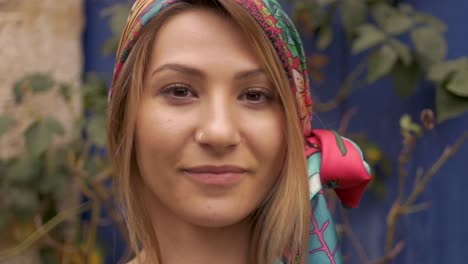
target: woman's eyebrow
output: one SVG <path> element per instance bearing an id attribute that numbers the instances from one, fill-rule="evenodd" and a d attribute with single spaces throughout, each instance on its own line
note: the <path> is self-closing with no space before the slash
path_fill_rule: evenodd
<path id="1" fill-rule="evenodd" d="M 244 79 L 246 79 L 261 76 L 266 76 L 266 74 L 264 70 L 260 68 L 258 69 L 256 69 L 244 71 L 237 73 L 234 78 L 237 80 Z"/>
<path id="2" fill-rule="evenodd" d="M 205 75 L 201 70 L 188 66 L 180 64 L 173 63 L 169 63 L 161 66 L 154 70 L 151 74 L 151 76 L 163 71 L 168 70 L 179 72 L 185 74 L 203 78 Z"/>
<path id="3" fill-rule="evenodd" d="M 189 66 L 176 63 L 168 63 L 160 66 L 154 70 L 151 74 L 151 76 L 152 76 L 163 71 L 169 70 L 178 72 L 183 74 L 190 75 L 197 77 L 202 78 L 206 77 L 206 74 L 202 71 L 198 69 Z M 259 68 L 257 69 L 241 71 L 235 74 L 234 79 L 238 80 L 251 78 L 266 75 L 265 71 L 263 69 Z"/>

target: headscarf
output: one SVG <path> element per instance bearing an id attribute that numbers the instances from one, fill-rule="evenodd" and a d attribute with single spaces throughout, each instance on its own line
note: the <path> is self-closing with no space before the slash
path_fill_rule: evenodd
<path id="1" fill-rule="evenodd" d="M 322 129 L 311 129 L 312 106 L 305 54 L 300 36 L 296 28 L 287 14 L 276 0 L 233 0 L 250 13 L 266 34 L 280 59 L 290 83 L 290 88 L 296 99 L 296 109 L 301 122 L 304 138 L 304 146 L 308 169 L 311 205 L 310 227 L 307 264 L 321 264 L 325 263 L 336 264 L 342 263 L 342 259 L 334 222 L 326 203 L 324 195 L 324 187 L 334 188 L 345 207 L 357 207 L 364 191 L 371 178 L 369 167 L 363 159 L 362 154 L 358 146 L 349 139 L 339 136 L 335 131 Z M 176 2 L 184 2 L 184 0 L 137 0 L 132 8 L 118 47 L 113 79 L 113 83 L 117 79 L 126 60 L 146 24 L 164 8 Z M 109 101 L 112 97 L 112 85 L 109 92 Z"/>

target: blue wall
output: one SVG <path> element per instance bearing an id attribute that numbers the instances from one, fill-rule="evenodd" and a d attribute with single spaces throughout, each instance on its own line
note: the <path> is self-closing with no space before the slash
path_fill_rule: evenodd
<path id="1" fill-rule="evenodd" d="M 468 189 L 468 144 L 465 144 L 456 156 L 449 160 L 432 180 L 419 200 L 431 202 L 432 209 L 404 217 L 397 228 L 396 239 L 406 241 L 406 246 L 394 263 L 416 263 L 437 264 L 441 263 L 460 264 L 468 262 L 468 212 L 467 207 L 468 199 L 465 194 Z M 370 140 L 379 144 L 391 159 L 394 169 L 401 144 L 399 133 L 399 118 L 405 113 L 410 113 L 414 119 L 418 119 L 420 111 L 425 108 L 434 108 L 434 87 L 428 83 L 422 83 L 416 94 L 402 101 L 395 93 L 389 80 L 384 79 L 369 87 L 360 90 L 353 95 L 347 103 L 335 111 L 318 115 L 315 119 L 314 127 L 338 128 L 339 119 L 346 110 L 357 106 L 359 111 L 350 124 L 349 132 L 353 133 L 366 132 Z M 363 243 L 369 258 L 374 259 L 382 255 L 385 236 L 384 226 L 387 212 L 395 196 L 397 176 L 395 172 L 387 179 L 388 193 L 386 200 L 377 199 L 372 193 L 367 192 L 359 209 L 349 211 L 350 218 L 357 235 Z M 468 1 L 452 0 L 405 0 L 420 10 L 433 14 L 447 23 L 448 59 L 468 55 L 468 32 L 467 21 Z M 110 37 L 110 31 L 106 22 L 99 14 L 102 9 L 116 2 L 116 0 L 86 0 L 87 27 L 84 35 L 85 63 L 84 72 L 106 73 L 109 78 L 113 67 L 113 56 L 104 57 L 100 55 L 100 47 L 105 40 Z M 426 169 L 437 159 L 447 145 L 451 145 L 460 134 L 468 129 L 468 114 L 459 118 L 443 123 L 427 134 L 417 145 L 415 153 L 408 166 L 412 176 L 417 167 L 422 166 Z M 326 86 L 314 86 L 312 92 L 323 100 L 331 97 L 339 84 L 356 62 L 356 58 L 348 57 L 343 37 L 339 35 L 337 41 L 324 53 L 331 58 L 330 64 L 326 69 L 327 79 Z M 102 229 L 101 235 L 110 242 L 111 249 L 107 262 L 112 264 L 122 253 L 123 244 L 112 228 Z M 310 40 L 305 40 L 307 50 L 311 50 Z M 349 243 L 344 243 L 345 252 L 349 252 Z M 351 252 L 352 263 L 359 263 Z"/>
<path id="2" fill-rule="evenodd" d="M 421 202 L 429 201 L 432 208 L 426 211 L 403 217 L 397 231 L 396 239 L 405 241 L 406 247 L 394 263 L 424 263 L 428 264 L 445 263 L 461 264 L 468 263 L 468 212 L 465 208 L 468 201 L 465 190 L 468 186 L 467 158 L 468 154 L 468 144 L 466 143 L 455 156 L 446 163 L 431 181 L 419 200 Z M 399 136 L 399 119 L 403 113 L 410 113 L 417 121 L 421 110 L 428 107 L 434 109 L 435 88 L 429 83 L 424 83 L 419 87 L 417 94 L 403 101 L 397 97 L 388 80 L 383 80 L 354 94 L 346 107 L 359 106 L 359 113 L 353 120 L 350 127 L 350 132 L 366 131 L 370 139 L 378 143 L 392 159 L 393 167 L 396 168 L 396 159 L 401 147 L 401 140 Z M 386 219 L 386 213 L 395 197 L 397 186 L 397 174 L 395 170 L 388 181 L 389 193 L 385 202 L 381 202 L 368 192 L 360 208 L 350 212 L 353 225 L 367 250 L 370 260 L 383 254 L 383 243 L 385 236 L 383 225 Z M 441 1 L 435 0 L 414 0 L 406 1 L 420 10 L 435 15 L 447 23 L 448 60 L 468 55 L 468 28 L 466 27 L 468 6 L 468 1 L 450 0 Z M 448 121 L 438 126 L 418 142 L 415 153 L 409 163 L 410 177 L 408 181 L 413 182 L 416 169 L 420 166 L 427 170 L 436 160 L 447 145 L 452 144 L 459 135 L 468 130 L 468 115 L 466 114 L 460 118 Z M 347 58 L 348 65 L 353 65 L 353 58 Z M 339 53 L 340 46 L 333 51 L 328 52 Z"/>

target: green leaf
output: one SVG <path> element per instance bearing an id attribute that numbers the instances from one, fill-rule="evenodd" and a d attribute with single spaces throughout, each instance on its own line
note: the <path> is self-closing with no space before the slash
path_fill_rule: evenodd
<path id="1" fill-rule="evenodd" d="M 413 13 L 414 9 L 413 8 L 410 4 L 402 3 L 403 4 L 399 4 L 398 8 L 400 11 L 401 12 L 405 14 L 409 14 Z"/>
<path id="2" fill-rule="evenodd" d="M 360 26 L 357 28 L 358 36 L 353 43 L 352 48 L 352 53 L 355 54 L 359 53 L 365 50 L 373 47 L 381 43 L 385 40 L 385 34 L 380 30 L 378 28 L 371 24 L 364 24 Z"/>
<path id="3" fill-rule="evenodd" d="M 26 88 L 23 82 L 16 82 L 13 87 L 13 91 L 14 99 L 15 104 L 21 104 L 23 101 L 24 95 Z"/>
<path id="4" fill-rule="evenodd" d="M 395 64 L 398 58 L 397 54 L 391 47 L 387 45 L 383 45 L 381 48 L 371 54 L 370 56 L 368 68 L 368 76 L 367 78 L 370 83 L 374 82 L 390 72 Z"/>
<path id="5" fill-rule="evenodd" d="M 21 86 L 25 85 L 30 88 L 32 92 L 44 92 L 49 90 L 54 86 L 54 82 L 49 75 L 38 73 L 40 74 L 33 74 L 25 76 L 24 78 L 20 80 L 15 83 L 15 87 L 17 86 Z"/>
<path id="6" fill-rule="evenodd" d="M 322 29 L 320 32 L 317 43 L 317 48 L 320 50 L 325 50 L 331 43 L 333 39 L 333 32 L 331 28 L 331 27 L 328 26 L 323 28 Z"/>
<path id="7" fill-rule="evenodd" d="M 17 216 L 26 219 L 31 218 L 35 214 L 37 210 L 39 205 L 39 201 L 37 193 L 35 191 L 28 188 L 20 187 L 12 187 L 8 188 L 5 194 L 5 198 L 6 202 L 9 206 L 10 211 Z"/>
<path id="8" fill-rule="evenodd" d="M 13 87 L 14 99 L 15 103 L 18 104 L 22 103 L 24 95 L 27 90 L 31 91 L 35 93 L 40 92 L 44 92 L 50 90 L 54 86 L 55 82 L 47 75 L 38 73 L 39 74 L 33 74 L 27 75 L 14 83 Z"/>
<path id="9" fill-rule="evenodd" d="M 313 20 L 313 24 L 314 28 L 321 28 L 325 25 L 327 24 L 327 14 L 322 7 L 320 7 L 318 3 L 314 1 L 313 3 L 309 1 L 305 4 L 308 10 L 309 16 L 314 19 Z"/>
<path id="10" fill-rule="evenodd" d="M 397 35 L 402 34 L 408 31 L 412 28 L 413 24 L 411 19 L 407 16 L 402 14 L 395 14 L 395 15 L 389 18 L 386 23 L 385 27 L 385 31 L 392 35 Z"/>
<path id="11" fill-rule="evenodd" d="M 380 199 L 384 199 L 387 195 L 387 186 L 386 186 L 384 181 L 379 179 L 376 177 L 375 176 L 369 185 L 370 192 L 371 191 Z"/>
<path id="12" fill-rule="evenodd" d="M 69 183 L 69 179 L 68 174 L 67 174 L 63 172 L 56 172 L 58 173 L 50 174 L 44 176 L 39 185 L 39 191 L 43 194 L 49 194 L 53 193 L 56 198 L 59 198 L 63 196 L 67 183 Z"/>
<path id="13" fill-rule="evenodd" d="M 94 116 L 89 122 L 87 131 L 89 137 L 91 141 L 101 146 L 107 145 L 106 144 L 106 135 L 105 124 L 105 120 L 104 116 L 100 115 L 96 116 Z"/>
<path id="14" fill-rule="evenodd" d="M 119 39 L 117 36 L 121 35 L 121 33 L 124 28 L 127 21 L 129 12 L 131 8 L 131 5 L 127 3 L 123 3 L 119 4 L 115 4 L 101 12 L 101 16 L 106 17 L 110 17 L 109 21 L 109 25 L 114 36 L 105 42 L 101 48 L 101 52 L 105 55 L 109 55 L 116 52 L 118 47 Z"/>
<path id="15" fill-rule="evenodd" d="M 417 63 L 414 63 L 408 66 L 404 65 L 400 60 L 395 64 L 391 73 L 393 83 L 396 90 L 397 95 L 403 98 L 410 96 L 414 93 L 421 78 L 421 71 Z"/>
<path id="16" fill-rule="evenodd" d="M 131 5 L 127 3 L 127 4 L 122 3 L 120 4 L 115 4 L 103 10 L 102 9 L 101 16 L 106 17 L 110 17 L 109 25 L 113 34 L 116 35 L 120 35 L 127 21 L 129 12 L 131 8 Z"/>
<path id="17" fill-rule="evenodd" d="M 373 17 L 384 31 L 392 35 L 398 35 L 408 31 L 413 26 L 413 22 L 409 16 L 402 12 L 394 8 L 387 4 L 382 3 L 375 6 L 372 11 Z"/>
<path id="18" fill-rule="evenodd" d="M 417 23 L 425 25 L 430 27 L 437 31 L 442 32 L 446 32 L 447 28 L 446 24 L 441 20 L 434 16 L 425 13 L 419 12 L 415 12 L 413 16 L 413 20 Z"/>
<path id="19" fill-rule="evenodd" d="M 73 128 L 71 132 L 71 138 L 77 139 L 81 139 L 82 135 L 87 123 L 85 119 L 86 118 L 81 117 L 75 121 L 73 125 Z"/>
<path id="20" fill-rule="evenodd" d="M 37 157 L 46 151 L 52 142 L 52 131 L 50 131 L 44 121 L 39 120 L 32 123 L 27 129 L 24 134 L 25 138 L 26 146 L 28 151 L 32 156 Z"/>
<path id="21" fill-rule="evenodd" d="M 37 74 L 30 76 L 28 80 L 30 82 L 31 88 L 33 92 L 44 92 L 49 90 L 53 87 L 54 83 L 54 82 L 50 77 L 50 76 L 42 74 Z"/>
<path id="22" fill-rule="evenodd" d="M 84 84 L 82 88 L 83 104 L 83 108 L 88 111 L 95 113 L 105 113 L 107 106 L 107 86 L 104 80 L 95 74 L 90 74 L 86 76 Z"/>
<path id="23" fill-rule="evenodd" d="M 380 2 L 372 6 L 371 13 L 372 17 L 381 28 L 384 28 L 387 19 L 395 12 L 392 7 L 388 4 L 384 2 Z"/>
<path id="24" fill-rule="evenodd" d="M 106 56 L 114 53 L 117 51 L 119 42 L 119 38 L 117 37 L 113 37 L 104 42 L 104 43 L 101 47 L 101 53 Z"/>
<path id="25" fill-rule="evenodd" d="M 429 27 L 425 27 L 416 29 L 411 32 L 411 38 L 415 46 L 416 51 L 426 60 L 428 64 L 432 64 L 441 62 L 445 57 L 447 53 L 447 45 L 442 33 Z"/>
<path id="26" fill-rule="evenodd" d="M 398 54 L 398 58 L 403 62 L 403 64 L 407 66 L 411 64 L 412 62 L 412 55 L 410 50 L 407 45 L 406 45 L 400 41 L 394 38 L 393 38 L 389 40 L 389 44 L 397 53 Z"/>
<path id="27" fill-rule="evenodd" d="M 51 132 L 55 134 L 64 135 L 65 132 L 63 127 L 62 124 L 55 119 L 51 117 L 48 117 L 44 119 L 44 126 Z"/>
<path id="28" fill-rule="evenodd" d="M 340 7 L 342 27 L 343 27 L 345 31 L 348 38 L 351 38 L 355 32 L 357 27 L 365 22 L 368 10 L 366 3 L 362 0 L 354 0 L 352 1 L 341 1 L 342 5 Z"/>
<path id="29" fill-rule="evenodd" d="M 421 135 L 422 133 L 422 129 L 420 125 L 413 123 L 410 128 L 409 131 L 413 132 L 418 135 Z"/>
<path id="30" fill-rule="evenodd" d="M 13 118 L 9 116 L 3 115 L 4 116 L 0 116 L 0 138 L 5 132 L 9 131 L 8 130 L 14 122 L 14 120 Z"/>
<path id="31" fill-rule="evenodd" d="M 435 82 L 441 82 L 448 78 L 450 74 L 454 73 L 455 71 L 465 69 L 463 68 L 468 67 L 468 58 L 464 57 L 455 60 L 449 61 L 448 61 L 436 64 L 431 67 L 428 72 L 428 79 Z"/>
<path id="32" fill-rule="evenodd" d="M 59 89 L 59 91 L 62 96 L 65 100 L 66 102 L 70 102 L 71 98 L 71 89 L 70 85 L 69 85 L 65 83 L 61 83 Z"/>
<path id="33" fill-rule="evenodd" d="M 458 96 L 464 97 L 468 97 L 468 68 L 464 68 L 464 69 L 457 71 L 449 82 L 446 87 L 447 90 L 454 94 Z"/>
<path id="34" fill-rule="evenodd" d="M 39 169 L 38 163 L 31 159 L 26 156 L 24 156 L 19 159 L 15 159 L 7 166 L 6 173 L 6 179 L 8 183 L 13 184 L 20 184 L 22 185 L 30 183 L 37 178 L 38 174 L 37 172 Z"/>
<path id="35" fill-rule="evenodd" d="M 400 119 L 400 128 L 406 131 L 412 132 L 418 135 L 421 135 L 422 131 L 422 129 L 420 125 L 416 123 L 413 122 L 411 118 L 408 114 L 404 114 Z"/>
<path id="36" fill-rule="evenodd" d="M 409 130 L 410 127 L 412 123 L 412 119 L 411 118 L 408 114 L 404 114 L 400 119 L 400 127 L 404 130 Z"/>
<path id="37" fill-rule="evenodd" d="M 468 111 L 468 98 L 455 95 L 451 93 L 444 88 L 439 86 L 436 90 L 436 107 L 437 119 L 439 123 L 443 122 L 447 120 L 455 118 L 459 116 Z"/>

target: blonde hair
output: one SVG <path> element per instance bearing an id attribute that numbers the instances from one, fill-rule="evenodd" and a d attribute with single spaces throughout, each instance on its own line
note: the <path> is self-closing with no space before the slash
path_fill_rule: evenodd
<path id="1" fill-rule="evenodd" d="M 139 259 L 140 248 L 153 250 L 145 250 L 145 259 L 152 259 L 161 264 L 158 241 L 149 216 L 142 206 L 144 202 L 139 191 L 143 186 L 136 164 L 134 138 L 136 115 L 143 84 L 156 34 L 163 23 L 169 18 L 195 6 L 212 8 L 225 14 L 243 29 L 258 59 L 277 88 L 282 101 L 286 123 L 285 131 L 287 148 L 285 163 L 280 175 L 271 192 L 258 210 L 252 213 L 253 217 L 250 258 L 249 263 L 266 264 L 274 263 L 278 259 L 285 259 L 287 263 L 304 262 L 308 242 L 310 207 L 307 172 L 303 136 L 294 95 L 290 89 L 290 84 L 285 71 L 275 50 L 262 28 L 249 13 L 233 0 L 196 0 L 189 3 L 176 3 L 164 9 L 147 24 L 141 34 L 113 86 L 113 94 L 109 104 L 107 125 L 108 147 L 115 173 L 116 192 L 121 204 L 127 224 L 129 244 L 132 252 Z"/>

